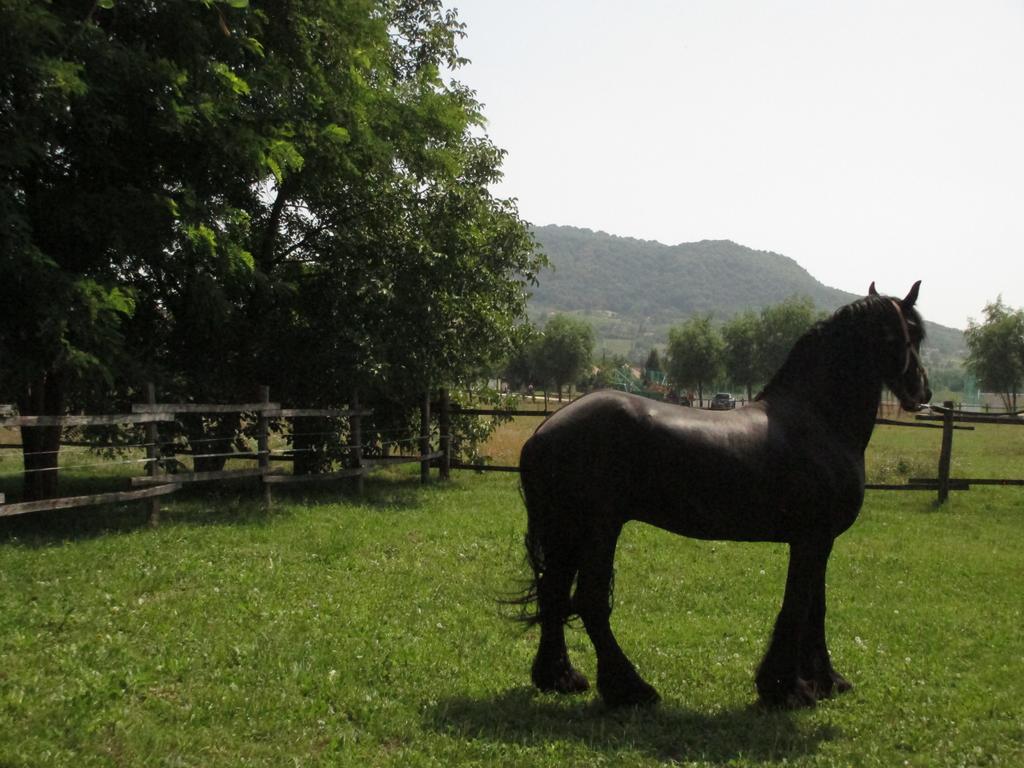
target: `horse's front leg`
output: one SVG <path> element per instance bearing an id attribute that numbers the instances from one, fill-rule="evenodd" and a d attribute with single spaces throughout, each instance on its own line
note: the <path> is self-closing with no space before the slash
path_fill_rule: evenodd
<path id="1" fill-rule="evenodd" d="M 829 698 L 835 693 L 842 693 L 852 689 L 852 684 L 834 669 L 827 646 L 825 628 L 826 606 L 826 595 L 824 571 L 821 580 L 814 585 L 811 597 L 808 619 L 801 642 L 800 678 L 810 682 L 817 698 Z"/>
<path id="2" fill-rule="evenodd" d="M 810 645 L 808 629 L 813 599 L 820 589 L 823 595 L 825 567 L 831 548 L 831 537 L 794 542 L 790 544 L 790 557 L 783 603 L 776 621 L 769 647 L 756 675 L 756 684 L 761 702 L 772 707 L 790 707 L 813 706 L 816 701 L 815 684 L 802 676 Z"/>

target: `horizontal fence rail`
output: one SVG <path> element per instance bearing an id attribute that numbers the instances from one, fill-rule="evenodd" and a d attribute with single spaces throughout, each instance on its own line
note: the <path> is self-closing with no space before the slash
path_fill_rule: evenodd
<path id="1" fill-rule="evenodd" d="M 84 415 L 38 416 L 9 416 L 0 418 L 0 427 L 54 427 L 91 426 L 108 426 L 168 422 L 177 420 L 174 411 L 165 411 L 140 414 Z"/>
<path id="2" fill-rule="evenodd" d="M 134 491 L 114 492 L 16 503 L 8 504 L 0 503 L 0 517 L 43 511 L 117 503 L 122 503 L 166 495 L 178 491 L 181 485 L 165 482 L 157 487 Z M 3 495 L 0 493 L 0 502 L 3 502 Z"/>

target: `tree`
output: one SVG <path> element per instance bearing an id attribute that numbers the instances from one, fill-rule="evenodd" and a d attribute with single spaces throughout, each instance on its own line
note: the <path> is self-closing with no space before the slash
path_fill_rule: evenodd
<path id="1" fill-rule="evenodd" d="M 249 8 L 245 0 L 169 0 L 159 3 L 42 4 L 4 1 L 0 6 L 0 218 L 0 360 L 0 399 L 16 399 L 23 413 L 60 413 L 99 392 L 128 400 L 145 380 L 155 380 L 163 397 L 249 400 L 254 383 L 269 383 L 276 398 L 313 405 L 344 404 L 355 387 L 380 400 L 407 404 L 426 387 L 459 381 L 510 347 L 525 313 L 526 289 L 544 261 L 513 204 L 490 195 L 504 154 L 479 132 L 483 114 L 471 91 L 441 75 L 462 64 L 455 46 L 463 27 L 439 0 L 296 1 Z M 24 446 L 55 447 L 44 459 L 54 468 L 59 430 L 50 430 L 43 446 L 30 429 Z M 238 422 L 214 425 L 225 440 L 237 433 Z M 53 492 L 28 478 L 27 495 Z M 55 471 L 31 476 L 56 480 Z"/>
<path id="2" fill-rule="evenodd" d="M 964 365 L 988 390 L 1000 393 L 1007 410 L 1017 411 L 1017 393 L 1024 378 L 1024 310 L 1008 308 L 999 296 L 994 303 L 987 304 L 983 311 L 985 319 L 980 323 L 970 319 L 965 335 L 968 348 L 968 355 Z"/>
<path id="3" fill-rule="evenodd" d="M 763 382 L 768 381 L 783 364 L 796 341 L 820 318 L 820 314 L 816 311 L 812 300 L 807 297 L 793 297 L 778 304 L 766 307 L 760 312 L 760 329 L 755 347 L 757 351 L 757 378 Z"/>
<path id="4" fill-rule="evenodd" d="M 692 318 L 681 325 L 670 329 L 668 347 L 668 375 L 678 385 L 688 388 L 697 387 L 699 404 L 703 407 L 703 388 L 705 384 L 713 383 L 722 373 L 722 364 L 723 344 L 721 336 L 712 324 L 710 316 L 705 315 Z"/>
<path id="5" fill-rule="evenodd" d="M 721 331 L 724 343 L 723 354 L 723 363 L 726 375 L 734 383 L 744 386 L 748 401 L 752 400 L 753 385 L 759 381 L 758 350 L 758 343 L 761 333 L 761 324 L 758 315 L 750 310 L 735 317 L 723 325 Z"/>
<path id="6" fill-rule="evenodd" d="M 231 113 L 242 96 L 222 61 L 245 37 L 230 39 L 219 30 L 231 8 L 182 1 L 157 4 L 124 3 L 117 14 L 94 5 L 4 2 L 0 7 L 0 131 L 0 212 L 4 218 L 0 286 L 0 357 L 0 393 L 15 400 L 23 414 L 58 414 L 138 372 L 136 350 L 126 340 L 126 324 L 133 315 L 167 318 L 176 297 L 164 291 L 164 302 L 137 312 L 148 296 L 141 286 L 163 278 L 171 259 L 200 289 L 247 267 L 244 252 L 218 244 L 217 230 L 231 228 L 238 217 L 229 200 L 235 176 L 252 178 L 237 163 L 232 173 L 202 164 L 207 145 L 236 148 Z M 24 494 L 30 499 L 54 494 L 60 428 L 26 428 L 23 432 L 26 469 Z M 218 190 L 204 194 L 201 182 Z M 217 299 L 210 291 L 195 298 Z"/>
<path id="7" fill-rule="evenodd" d="M 652 348 L 649 353 L 645 365 L 645 370 L 652 371 L 661 372 L 663 366 L 660 355 L 657 348 Z"/>
<path id="8" fill-rule="evenodd" d="M 628 359 L 625 355 L 619 354 L 612 354 L 610 355 L 604 354 L 600 366 L 596 371 L 589 384 L 592 389 L 613 388 L 619 383 L 618 372 L 624 368 L 628 368 L 630 364 Z"/>
<path id="9" fill-rule="evenodd" d="M 585 374 L 591 363 L 594 341 L 594 335 L 591 326 L 586 322 L 567 315 L 555 315 L 548 320 L 539 342 L 537 357 L 538 372 L 544 381 L 554 383 L 561 402 L 563 385 L 575 382 Z"/>

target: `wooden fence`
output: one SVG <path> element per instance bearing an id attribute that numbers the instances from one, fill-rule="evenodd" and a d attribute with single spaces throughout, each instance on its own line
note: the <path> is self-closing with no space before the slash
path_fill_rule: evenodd
<path id="1" fill-rule="evenodd" d="M 421 400 L 420 434 L 414 438 L 419 452 L 414 455 L 365 456 L 363 419 L 374 415 L 372 410 L 361 408 L 356 394 L 348 409 L 286 408 L 271 400 L 268 387 L 260 387 L 258 400 L 246 403 L 161 403 L 156 401 L 154 386 L 147 385 L 147 402 L 133 405 L 130 414 L 42 416 L 14 416 L 10 406 L 0 412 L 0 428 L 58 426 L 62 427 L 140 425 L 145 427 L 145 443 L 125 447 L 146 449 L 146 458 L 127 462 L 144 464 L 147 474 L 128 479 L 132 490 L 8 503 L 0 492 L 0 517 L 43 511 L 143 500 L 149 500 L 149 519 L 152 526 L 159 522 L 161 497 L 179 490 L 185 484 L 246 478 L 259 478 L 267 505 L 272 502 L 272 487 L 278 485 L 352 479 L 361 493 L 363 477 L 379 467 L 411 462 L 421 463 L 421 481 L 427 482 L 431 465 L 437 463 L 442 478 L 448 478 L 450 438 L 447 413 L 441 411 L 440 449 L 431 449 L 430 414 L 431 399 L 429 393 Z M 160 425 L 175 422 L 183 415 L 215 416 L 222 414 L 252 414 L 255 420 L 256 450 L 201 454 L 201 458 L 219 458 L 225 461 L 243 459 L 256 461 L 256 468 L 167 473 L 163 466 L 166 462 L 161 450 Z M 290 419 L 318 417 L 346 421 L 349 432 L 347 467 L 331 472 L 298 475 L 273 469 L 270 461 L 295 461 L 295 451 L 272 451 L 270 447 L 271 422 Z M 447 409 L 447 393 L 442 393 L 441 401 Z M 34 471 L 61 471 L 55 467 Z"/>
<path id="2" fill-rule="evenodd" d="M 146 442 L 132 447 L 146 449 L 145 475 L 130 477 L 130 490 L 5 504 L 4 494 L 0 493 L 0 517 L 43 511 L 142 500 L 148 500 L 150 524 L 157 525 L 160 514 L 160 498 L 188 484 L 250 477 L 260 479 L 265 503 L 272 503 L 272 487 L 278 485 L 352 479 L 361 493 L 363 478 L 376 468 L 407 462 L 419 462 L 421 482 L 428 482 L 431 466 L 437 466 L 441 479 L 448 479 L 451 469 L 480 471 L 519 472 L 519 467 L 451 461 L 451 419 L 453 415 L 547 417 L 555 410 L 491 409 L 452 407 L 446 390 L 441 390 L 435 402 L 427 391 L 420 405 L 420 431 L 414 440 L 419 452 L 411 455 L 365 457 L 363 419 L 374 415 L 372 410 L 361 408 L 356 394 L 347 409 L 285 408 L 271 400 L 268 387 L 260 387 L 257 401 L 231 404 L 157 402 L 153 386 L 148 385 L 146 402 L 135 404 L 129 414 L 45 416 L 14 416 L 12 407 L 0 405 L 0 428 L 60 426 L 144 425 Z M 252 414 L 255 419 L 256 450 L 202 455 L 207 458 L 256 460 L 256 468 L 166 473 L 163 465 L 165 461 L 161 451 L 160 425 L 175 422 L 184 415 Z M 294 461 L 295 451 L 272 451 L 270 447 L 271 421 L 315 417 L 347 421 L 349 436 L 347 466 L 331 472 L 298 475 L 271 469 L 271 462 Z M 876 424 L 943 430 L 936 478 L 911 478 L 907 484 L 867 484 L 869 490 L 937 491 L 941 503 L 952 490 L 969 490 L 972 485 L 1005 485 L 1024 486 L 1024 479 L 951 478 L 950 473 L 953 431 L 974 429 L 970 424 L 1024 424 L 1020 414 L 997 416 L 956 411 L 948 401 L 943 407 L 932 406 L 933 413 L 919 414 L 914 422 L 877 418 Z M 437 410 L 439 438 L 437 451 L 431 447 L 431 409 Z"/>
<path id="3" fill-rule="evenodd" d="M 910 478 L 906 484 L 868 483 L 865 487 L 869 490 L 902 491 L 937 491 L 940 504 L 947 499 L 950 491 L 967 491 L 973 485 L 1024 486 L 1024 479 L 951 478 L 950 474 L 953 431 L 973 431 L 971 424 L 1024 424 L 1020 414 L 984 415 L 956 410 L 948 400 L 943 406 L 931 406 L 932 413 L 916 415 L 915 421 L 905 421 L 881 417 L 875 419 L 875 424 L 906 428 L 941 429 L 943 433 L 937 469 L 937 478 Z M 520 416 L 547 417 L 555 411 L 475 409 L 462 409 L 454 412 L 469 415 L 488 416 L 502 414 Z M 451 469 L 504 472 L 519 472 L 519 466 L 475 464 L 451 462 Z"/>
<path id="4" fill-rule="evenodd" d="M 934 484 L 938 491 L 938 502 L 945 502 L 951 490 L 969 490 L 972 485 L 1001 485 L 1024 486 L 1024 479 L 960 478 L 955 479 L 950 476 L 951 466 L 953 432 L 958 429 L 974 429 L 963 425 L 973 424 L 1024 425 L 1024 420 L 1019 412 L 1000 415 L 980 415 L 976 413 L 957 410 L 951 401 L 946 401 L 942 407 L 932 406 L 937 415 L 929 414 L 920 414 L 916 416 L 917 421 L 928 422 L 942 421 L 943 434 L 938 465 L 938 477 L 934 480 L 912 478 L 911 483 Z"/>

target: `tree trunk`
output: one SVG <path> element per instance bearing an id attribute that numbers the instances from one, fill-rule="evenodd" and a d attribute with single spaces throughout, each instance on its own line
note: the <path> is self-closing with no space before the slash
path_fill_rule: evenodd
<path id="1" fill-rule="evenodd" d="M 270 273 L 273 267 L 274 253 L 279 235 L 284 208 L 287 202 L 293 186 L 293 178 L 290 174 L 288 179 L 280 185 L 271 208 L 271 213 L 259 247 L 256 254 L 256 266 L 265 273 Z"/>
<path id="2" fill-rule="evenodd" d="M 198 417 L 187 428 L 195 472 L 211 472 L 224 470 L 228 458 L 223 455 L 234 450 L 235 437 L 240 427 L 239 415 L 227 414 L 217 418 L 212 425 L 204 424 L 202 417 Z"/>
<path id="3" fill-rule="evenodd" d="M 21 427 L 24 469 L 23 482 L 23 496 L 26 502 L 51 498 L 57 496 L 59 455 L 62 426 L 45 426 L 41 427 Z M 59 375 L 49 371 L 30 384 L 27 395 L 19 400 L 19 409 L 22 415 L 59 415 L 63 414 L 64 398 L 63 383 Z"/>
<path id="4" fill-rule="evenodd" d="M 326 440 L 329 427 L 327 419 L 320 417 L 300 417 L 293 419 L 292 423 L 293 435 L 292 446 L 294 451 L 293 474 L 298 475 L 308 475 L 323 472 L 326 468 L 328 461 L 326 450 Z"/>

